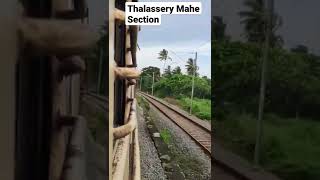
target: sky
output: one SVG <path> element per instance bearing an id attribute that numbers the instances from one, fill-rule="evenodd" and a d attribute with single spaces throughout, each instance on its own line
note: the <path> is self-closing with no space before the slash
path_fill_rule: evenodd
<path id="1" fill-rule="evenodd" d="M 199 67 L 199 75 L 204 76 L 211 77 L 211 4 L 211 0 L 191 0 L 187 2 L 202 2 L 202 15 L 162 15 L 161 26 L 142 26 L 138 36 L 138 44 L 140 48 L 137 53 L 138 64 L 138 68 L 141 69 L 145 67 L 152 66 L 159 67 L 163 71 L 164 63 L 158 59 L 158 53 L 163 49 L 169 50 L 169 55 L 172 59 L 172 61 L 168 61 L 165 66 L 170 65 L 172 69 L 179 65 L 185 74 L 185 67 L 187 59 L 196 57 L 194 52 L 198 52 L 197 64 Z"/>
<path id="2" fill-rule="evenodd" d="M 284 41 L 284 48 L 291 48 L 299 44 L 306 45 L 312 53 L 320 54 L 320 22 L 319 24 L 320 12 L 319 8 L 320 6 L 320 0 L 308 0 L 304 1 L 300 0 L 275 0 L 275 12 L 281 16 L 283 20 L 283 26 L 276 32 L 283 37 Z M 239 11 L 244 9 L 243 4 L 242 6 L 244 0 L 214 0 L 212 4 L 212 16 L 222 16 L 227 25 L 226 33 L 231 36 L 233 40 L 242 40 L 241 34 L 243 33 L 243 28 L 240 24 L 240 18 L 238 14 Z"/>

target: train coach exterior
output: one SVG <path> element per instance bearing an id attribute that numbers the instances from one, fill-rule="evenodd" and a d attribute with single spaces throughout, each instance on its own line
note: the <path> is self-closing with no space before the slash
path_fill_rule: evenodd
<path id="1" fill-rule="evenodd" d="M 0 91 L 2 95 L 1 107 L 1 122 L 2 142 L 7 145 L 1 149 L 1 159 L 8 163 L 1 165 L 0 179 L 48 179 L 52 180 L 65 179 L 84 179 L 85 162 L 81 160 L 84 154 L 83 143 L 84 135 L 77 130 L 86 128 L 85 121 L 79 114 L 81 77 L 80 73 L 86 69 L 82 54 L 98 41 L 98 34 L 88 29 L 88 9 L 84 0 L 21 0 L 20 4 L 13 1 L 4 0 L 10 7 L 1 6 L 1 11 L 8 13 L 1 30 L 1 52 L 4 59 L 1 63 L 1 70 L 4 74 L 1 79 L 4 84 Z M 124 26 L 124 7 L 125 1 L 109 1 L 109 46 L 109 66 L 109 158 L 104 161 L 109 164 L 109 179 L 140 179 L 140 163 L 136 116 L 135 83 L 139 73 L 136 69 L 136 60 L 135 56 L 138 26 Z"/>
<path id="2" fill-rule="evenodd" d="M 17 66 L 17 104 L 16 109 L 17 113 L 16 122 L 16 152 L 15 179 L 48 179 L 52 180 L 65 179 L 81 179 L 85 177 L 85 172 L 83 171 L 84 161 L 78 159 L 83 159 L 84 153 L 83 143 L 84 137 L 84 133 L 78 133 L 85 130 L 85 120 L 79 116 L 80 78 L 80 72 L 85 69 L 84 62 L 81 56 L 98 40 L 98 34 L 91 30 L 84 20 L 87 18 L 87 9 L 83 1 L 45 0 L 47 1 L 35 0 L 26 0 L 22 2 L 22 11 L 18 21 L 19 43 L 20 51 Z M 71 152 L 78 152 L 76 156 Z"/>
<path id="3" fill-rule="evenodd" d="M 136 56 L 137 44 L 138 26 L 126 26 L 124 22 L 124 17 L 125 1 L 121 0 L 117 1 L 111 0 L 109 3 L 109 82 L 109 132 L 109 157 L 112 157 L 109 161 L 109 167 L 110 175 L 109 179 L 132 179 L 136 180 L 140 179 L 140 161 L 138 135 L 136 112 L 136 106 L 135 91 L 136 79 L 139 75 L 139 73 L 136 69 Z"/>

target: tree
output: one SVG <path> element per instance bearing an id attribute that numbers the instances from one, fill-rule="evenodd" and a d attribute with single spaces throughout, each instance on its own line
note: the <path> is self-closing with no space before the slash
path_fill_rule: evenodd
<path id="1" fill-rule="evenodd" d="M 293 52 L 298 53 L 308 54 L 309 51 L 307 46 L 303 45 L 298 45 L 290 50 Z"/>
<path id="2" fill-rule="evenodd" d="M 211 85 L 211 79 L 206 76 L 203 76 L 202 79 L 206 80 L 208 83 L 209 84 Z"/>
<path id="3" fill-rule="evenodd" d="M 195 74 L 195 76 L 198 76 L 199 75 L 197 71 L 198 70 L 198 66 L 197 65 L 195 69 L 194 64 L 194 60 L 191 58 L 190 57 L 187 61 L 187 64 L 184 66 L 186 66 L 187 74 L 191 76 L 193 76 L 194 69 L 196 71 Z"/>
<path id="4" fill-rule="evenodd" d="M 172 74 L 182 74 L 181 70 L 182 69 L 178 66 L 172 70 Z"/>
<path id="5" fill-rule="evenodd" d="M 163 50 L 159 52 L 159 56 L 158 59 L 161 59 L 159 60 L 164 62 L 163 68 L 165 68 L 165 63 L 166 65 L 167 60 L 172 60 L 172 58 L 168 56 L 168 51 L 165 49 L 163 49 Z"/>
<path id="6" fill-rule="evenodd" d="M 218 41 L 227 39 L 227 36 L 225 35 L 226 25 L 223 21 L 223 18 L 220 16 L 213 16 L 212 25 L 213 34 L 213 38 L 214 40 L 218 40 Z"/>
<path id="7" fill-rule="evenodd" d="M 244 5 L 250 10 L 240 11 L 239 14 L 241 19 L 241 24 L 244 24 L 245 32 L 245 38 L 246 36 L 248 42 L 252 42 L 260 44 L 261 43 L 265 41 L 265 37 L 267 18 L 265 8 L 264 0 L 244 0 Z M 270 46 L 273 47 L 281 47 L 283 43 L 283 40 L 281 36 L 275 34 L 275 33 L 282 24 L 282 20 L 280 16 L 273 12 L 272 17 L 271 27 L 270 42 Z"/>
<path id="8" fill-rule="evenodd" d="M 142 91 L 146 91 L 151 92 L 152 86 L 153 76 L 153 72 L 155 77 L 155 82 L 159 81 L 160 79 L 160 69 L 157 67 L 150 66 L 142 69 L 141 72 L 142 85 L 141 87 Z"/>
<path id="9" fill-rule="evenodd" d="M 171 66 L 167 66 L 167 67 L 164 71 L 163 76 L 171 76 L 172 74 L 171 70 Z"/>
<path id="10" fill-rule="evenodd" d="M 148 76 L 152 77 L 153 76 L 153 72 L 155 76 L 155 81 L 158 81 L 160 78 L 160 69 L 158 67 L 148 66 L 150 67 L 146 67 L 141 70 L 141 76 Z"/>
<path id="11" fill-rule="evenodd" d="M 320 104 L 320 96 L 318 92 L 320 92 L 320 57 L 310 54 L 298 54 L 282 49 L 270 49 L 268 84 L 266 88 L 265 107 L 266 111 L 276 113 L 288 117 L 314 117 L 318 116 L 317 110 Z M 237 109 L 242 112 L 251 113 L 256 113 L 256 108 L 258 104 L 260 73 L 259 65 L 261 62 L 257 61 L 260 49 L 256 44 L 236 42 L 219 42 L 215 41 L 212 45 L 213 70 L 214 74 L 213 81 L 213 85 L 217 84 L 220 86 L 214 86 L 215 106 L 219 108 L 224 106 L 225 102 L 227 102 Z M 226 110 L 225 107 L 219 110 Z"/>
<path id="12" fill-rule="evenodd" d="M 159 96 L 160 97 L 165 97 L 172 96 L 177 98 L 180 97 L 190 97 L 191 93 L 190 89 L 192 85 L 191 80 L 192 82 L 192 77 L 187 75 L 180 74 L 176 74 L 166 78 L 162 78 L 156 83 L 155 84 L 155 94 Z M 195 77 L 195 82 L 194 86 L 195 90 L 194 97 L 199 98 L 201 98 L 210 99 L 211 95 L 211 87 L 208 82 L 204 79 L 203 78 Z"/>

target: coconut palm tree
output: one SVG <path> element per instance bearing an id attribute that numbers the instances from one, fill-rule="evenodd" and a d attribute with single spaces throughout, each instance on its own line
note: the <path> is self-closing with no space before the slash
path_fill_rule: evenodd
<path id="1" fill-rule="evenodd" d="M 197 73 L 198 67 L 197 65 L 195 69 L 194 62 L 195 61 L 191 58 L 190 57 L 187 61 L 187 64 L 185 65 L 187 72 L 187 74 L 192 76 L 194 72 L 194 70 L 196 71 L 195 73 L 195 77 L 196 76 L 200 75 Z"/>
<path id="2" fill-rule="evenodd" d="M 173 69 L 172 74 L 182 74 L 181 69 L 178 65 L 177 67 Z"/>
<path id="3" fill-rule="evenodd" d="M 168 51 L 165 49 L 163 49 L 163 50 L 159 52 L 159 57 L 158 58 L 159 60 L 164 62 L 163 68 L 164 70 L 167 60 L 172 60 L 172 58 L 168 56 Z"/>
<path id="4" fill-rule="evenodd" d="M 163 76 L 168 76 L 168 77 L 172 75 L 171 66 L 167 66 L 167 67 L 164 71 Z"/>
<path id="5" fill-rule="evenodd" d="M 213 16 L 212 25 L 213 38 L 214 40 L 218 40 L 218 41 L 227 39 L 227 37 L 225 33 L 226 29 L 226 25 L 221 16 Z"/>
<path id="6" fill-rule="evenodd" d="M 239 14 L 241 19 L 242 19 L 240 23 L 244 25 L 245 32 L 244 34 L 246 38 L 249 42 L 261 43 L 265 41 L 265 36 L 267 19 L 264 0 L 245 0 L 244 3 L 248 10 L 240 11 Z M 281 36 L 275 34 L 275 33 L 282 24 L 282 20 L 280 16 L 278 14 L 274 13 L 272 15 L 271 29 L 270 42 L 271 47 L 280 46 L 282 46 L 283 42 Z"/>

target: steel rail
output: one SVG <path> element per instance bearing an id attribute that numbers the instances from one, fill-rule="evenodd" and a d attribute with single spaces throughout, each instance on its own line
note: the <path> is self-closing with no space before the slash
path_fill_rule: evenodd
<path id="1" fill-rule="evenodd" d="M 150 103 L 174 123 L 178 126 L 192 138 L 195 142 L 197 144 L 203 149 L 205 153 L 209 155 L 215 163 L 214 166 L 219 169 L 219 176 L 230 179 L 231 180 L 251 180 L 253 179 L 248 179 L 240 173 L 232 168 L 229 167 L 225 164 L 215 160 L 211 151 L 211 130 L 202 126 L 201 124 L 197 123 L 191 119 L 187 116 L 169 106 L 168 104 L 162 102 L 154 97 L 144 93 L 139 92 L 138 94 L 142 96 Z M 172 117 L 165 112 L 164 108 L 168 109 L 184 119 L 182 120 L 184 121 L 180 121 L 175 118 Z M 207 134 L 208 139 L 199 139 L 199 138 L 193 130 L 197 129 Z M 183 123 L 187 123 L 191 124 L 195 128 L 193 129 L 185 129 Z M 160 103 L 164 107 L 158 107 Z M 209 143 L 210 145 L 209 147 L 205 142 Z M 221 172 L 225 173 L 221 176 Z M 155 103 L 159 103 L 158 105 Z"/>
<path id="2" fill-rule="evenodd" d="M 88 99 L 91 98 L 92 103 L 93 103 L 99 107 L 100 108 L 107 112 L 108 112 L 108 102 L 107 98 L 106 98 L 102 96 L 97 95 L 93 93 L 87 93 L 83 94 L 84 99 L 90 100 Z M 93 99 L 94 101 L 94 102 L 92 101 Z"/>
<path id="3" fill-rule="evenodd" d="M 218 168 L 218 176 L 222 176 L 219 178 L 227 178 L 231 180 L 235 179 L 236 180 L 254 180 L 258 179 L 265 180 L 281 180 L 272 174 L 260 169 L 250 167 L 250 165 L 239 160 L 239 157 L 233 154 L 228 153 L 223 155 L 219 152 L 217 156 L 216 151 L 211 152 L 211 128 L 209 129 L 198 123 L 191 118 L 181 112 L 170 106 L 170 104 L 163 102 L 155 97 L 144 93 L 138 92 L 141 96 L 145 98 L 148 102 L 154 106 L 162 113 L 177 125 L 193 139 L 201 148 L 205 150 L 205 152 L 209 154 L 214 162 L 215 168 Z M 196 132 L 193 131 L 196 129 L 210 134 L 209 139 L 207 139 L 207 142 L 210 142 L 210 146 L 204 146 L 205 142 L 205 138 L 200 139 Z M 188 123 L 193 125 L 195 129 L 185 129 L 183 123 Z M 172 117 L 172 112 L 178 115 Z M 214 152 L 216 153 L 216 157 L 212 157 Z M 232 163 L 231 160 L 235 160 L 237 162 Z M 171 111 L 171 116 L 169 112 L 164 109 Z M 230 158 L 224 156 L 234 156 Z M 182 117 L 184 119 L 180 119 L 178 116 Z M 233 164 L 236 163 L 236 165 Z"/>
<path id="4" fill-rule="evenodd" d="M 191 120 L 191 119 L 177 111 L 173 110 L 172 108 L 156 99 L 144 94 L 139 92 L 139 94 L 143 96 L 146 100 L 154 106 L 160 111 L 167 117 L 177 125 L 191 137 L 205 152 L 206 153 L 212 157 L 211 154 L 211 130 L 209 130 Z M 169 116 L 168 110 L 172 112 Z"/>
<path id="5" fill-rule="evenodd" d="M 197 126 L 198 126 L 208 132 L 211 133 L 211 125 L 210 127 L 206 127 L 206 126 L 194 120 L 189 116 L 191 115 L 187 115 L 180 112 L 176 109 L 171 106 L 170 105 L 169 103 L 165 103 L 162 101 L 161 101 L 155 97 L 140 91 L 139 93 L 140 93 L 149 97 L 152 99 L 153 99 L 165 106 L 171 110 L 186 118 L 196 125 Z"/>
<path id="6" fill-rule="evenodd" d="M 233 168 L 222 162 L 218 161 L 213 158 L 213 154 L 211 152 L 211 145 L 210 148 L 206 147 L 203 145 L 204 143 L 203 139 L 199 141 L 199 136 L 197 137 L 194 132 L 190 132 L 190 128 L 189 130 L 184 129 L 184 126 L 183 126 L 174 120 L 169 116 L 166 114 L 165 110 L 162 109 L 153 102 L 151 101 L 155 101 L 175 113 L 184 118 L 187 122 L 193 126 L 197 126 L 199 131 L 199 129 L 203 131 L 211 134 L 211 130 L 202 126 L 202 125 L 195 122 L 185 115 L 171 107 L 167 104 L 162 102 L 151 96 L 144 93 L 139 92 L 138 94 L 142 96 L 150 103 L 154 106 L 162 113 L 172 121 L 191 137 L 195 142 L 197 144 L 203 149 L 205 153 L 212 157 L 215 162 L 214 166 L 217 171 L 219 177 L 223 173 L 222 177 L 227 177 L 231 180 L 253 180 L 249 178 L 248 178 Z M 104 101 L 108 98 L 98 95 L 94 93 L 87 93 L 85 94 L 89 96 L 96 99 L 98 101 L 102 101 L 105 103 L 108 101 Z M 211 144 L 211 137 L 209 141 Z M 139 168 L 136 165 L 135 168 Z"/>

